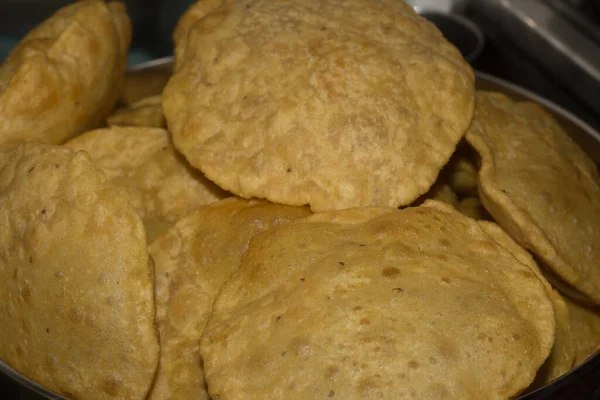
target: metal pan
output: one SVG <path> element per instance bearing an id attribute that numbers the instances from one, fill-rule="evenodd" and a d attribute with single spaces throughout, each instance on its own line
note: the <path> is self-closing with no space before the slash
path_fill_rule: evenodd
<path id="1" fill-rule="evenodd" d="M 570 135 L 586 152 L 596 163 L 600 163 L 600 134 L 574 115 L 557 105 L 521 87 L 484 73 L 476 72 L 476 86 L 478 90 L 501 92 L 516 100 L 523 101 L 532 101 L 544 106 Z M 588 398 L 600 398 L 600 350 L 575 369 L 533 392 L 517 398 L 521 400 L 561 399 Z M 0 361 L 0 371 L 22 385 L 46 398 L 54 400 L 64 400 L 65 398 L 42 387 Z M 127 74 L 133 76 L 149 75 L 153 72 L 169 73 L 172 69 L 172 56 L 133 66 Z"/>

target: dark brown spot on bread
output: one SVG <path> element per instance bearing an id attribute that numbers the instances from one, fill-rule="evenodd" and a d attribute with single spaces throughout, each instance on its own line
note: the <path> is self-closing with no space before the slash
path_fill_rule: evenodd
<path id="1" fill-rule="evenodd" d="M 339 373 L 339 369 L 337 366 L 333 365 L 327 367 L 325 378 L 328 380 L 334 380 L 337 376 Z"/>
<path id="2" fill-rule="evenodd" d="M 387 277 L 394 277 L 400 274 L 400 270 L 394 267 L 387 267 L 382 270 L 382 276 Z"/>
<path id="3" fill-rule="evenodd" d="M 445 248 L 449 247 L 451 243 L 446 239 L 440 239 L 439 242 L 438 242 L 441 247 Z"/>
<path id="4" fill-rule="evenodd" d="M 113 377 L 108 377 L 103 380 L 102 387 L 103 392 L 109 395 L 110 396 L 115 397 L 119 394 L 121 385 L 118 379 L 117 379 Z"/>

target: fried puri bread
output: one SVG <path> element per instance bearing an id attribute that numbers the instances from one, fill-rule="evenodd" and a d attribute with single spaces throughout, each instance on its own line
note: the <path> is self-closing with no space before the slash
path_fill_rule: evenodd
<path id="1" fill-rule="evenodd" d="M 453 190 L 460 195 L 467 196 L 477 196 L 477 168 L 472 160 L 464 156 L 460 156 L 451 158 L 451 163 L 447 166 L 449 174 L 448 181 Z"/>
<path id="2" fill-rule="evenodd" d="M 421 204 L 423 202 L 427 200 L 434 200 L 441 201 L 448 204 L 455 206 L 458 204 L 458 197 L 449 184 L 439 180 L 438 179 L 426 193 L 417 200 L 417 204 Z"/>
<path id="3" fill-rule="evenodd" d="M 172 224 L 198 207 L 221 199 L 230 195 L 205 178 L 200 172 L 190 167 L 182 156 L 175 152 L 169 138 L 168 132 L 162 129 L 141 127 L 113 127 L 90 131 L 68 142 L 65 146 L 87 152 L 95 163 L 106 173 L 112 182 L 128 191 L 133 205 L 144 221 L 150 242 Z"/>
<path id="4" fill-rule="evenodd" d="M 237 269 L 242 255 L 246 249 L 250 238 L 274 225 L 279 225 L 310 214 L 309 208 L 285 206 L 259 201 L 249 201 L 237 198 L 231 198 L 200 208 L 177 223 L 150 246 L 150 252 L 155 262 L 156 280 L 157 322 L 160 334 L 161 355 L 157 377 L 149 399 L 208 399 L 198 348 L 200 338 L 217 292 L 231 273 Z"/>
<path id="5" fill-rule="evenodd" d="M 471 218 L 478 220 L 486 220 L 490 218 L 488 214 L 482 204 L 479 198 L 475 196 L 470 197 L 465 197 L 459 201 L 456 205 L 456 209 L 465 215 Z"/>
<path id="6" fill-rule="evenodd" d="M 189 7 L 182 15 L 178 21 L 172 35 L 172 38 L 175 45 L 174 52 L 174 58 L 173 62 L 174 66 L 174 70 L 177 70 L 179 65 L 184 61 L 186 45 L 180 45 L 185 42 L 186 43 L 187 36 L 190 28 L 206 15 L 223 4 L 226 0 L 198 0 Z"/>
<path id="7" fill-rule="evenodd" d="M 368 207 L 319 214 L 269 229 L 253 238 L 239 268 L 223 286 L 216 299 L 201 341 L 201 352 L 210 395 L 221 400 L 277 398 L 295 399 L 318 398 L 364 399 L 431 398 L 491 399 L 512 397 L 529 385 L 550 351 L 554 338 L 554 309 L 543 284 L 532 271 L 485 233 L 476 222 L 443 203 L 428 201 L 423 206 L 372 212 Z"/>
<path id="8" fill-rule="evenodd" d="M 600 303 L 600 270 L 598 263 L 600 256 L 600 226 L 597 222 L 600 217 L 600 179 L 595 164 L 572 140 L 549 114 L 536 104 L 514 102 L 502 94 L 479 92 L 477 96 L 476 114 L 466 138 L 481 156 L 481 166 L 478 177 L 479 191 L 483 205 L 500 225 L 520 244 L 534 253 L 556 275 L 596 303 Z"/>
<path id="9" fill-rule="evenodd" d="M 172 73 L 172 66 L 169 64 L 160 64 L 155 67 L 129 71 L 126 76 L 123 90 L 119 102 L 120 106 L 128 107 L 145 98 L 161 94 Z"/>
<path id="10" fill-rule="evenodd" d="M 111 115 L 107 119 L 107 125 L 112 126 L 132 126 L 145 127 L 166 128 L 166 123 L 162 109 L 161 96 L 159 95 L 155 95 L 140 100 L 127 107 L 122 107 L 118 109 Z"/>
<path id="11" fill-rule="evenodd" d="M 568 308 L 570 312 L 572 327 L 573 340 L 575 343 L 577 351 L 576 364 L 581 364 L 600 349 L 600 308 L 596 307 L 590 307 L 582 305 L 566 297 L 565 298 Z"/>
<path id="12" fill-rule="evenodd" d="M 477 167 L 475 164 L 476 155 L 469 145 L 462 141 L 449 161 L 440 172 L 436 180 L 430 189 L 416 200 L 412 205 L 417 205 L 421 204 L 428 199 L 441 201 L 453 206 L 464 215 L 477 220 L 487 220 L 491 219 L 489 215 L 485 210 L 479 199 L 477 192 Z"/>
<path id="13" fill-rule="evenodd" d="M 151 385 L 157 365 L 159 348 L 156 328 L 154 322 L 153 278 L 143 225 L 124 192 L 112 186 L 104 173 L 94 165 L 87 155 L 59 146 L 24 144 L 8 150 L 4 147 L 0 151 L 0 282 L 0 359 L 27 377 L 63 396 L 80 399 L 144 399 Z"/>
<path id="14" fill-rule="evenodd" d="M 125 74 L 127 54 L 131 37 L 130 22 L 122 3 L 107 3 L 95 0 L 86 0 L 65 6 L 24 37 L 0 67 L 0 143 L 19 143 L 31 141 L 58 144 L 82 132 L 99 126 L 111 112 L 120 94 Z"/>
<path id="15" fill-rule="evenodd" d="M 487 221 L 479 221 L 480 227 L 502 246 L 509 251 L 522 263 L 528 266 L 544 284 L 548 294 L 554 306 L 556 325 L 556 338 L 550 355 L 538 373 L 532 387 L 539 387 L 570 371 L 575 364 L 575 360 L 577 352 L 576 342 L 573 339 L 573 334 L 569 310 L 565 301 L 558 291 L 553 288 L 544 276 L 530 253 L 529 253 L 519 245 L 503 230 L 497 224 Z"/>
<path id="16" fill-rule="evenodd" d="M 175 146 L 191 164 L 224 189 L 246 198 L 265 198 L 278 203 L 293 205 L 309 204 L 314 212 L 360 206 L 405 206 L 429 189 L 443 165 L 447 162 L 471 121 L 474 103 L 474 74 L 457 49 L 447 42 L 436 28 L 403 2 L 394 0 L 329 2 L 324 0 L 290 0 L 278 1 L 250 0 L 237 2 L 227 1 L 192 24 L 176 45 L 185 49 L 182 60 L 163 92 L 163 108 Z"/>

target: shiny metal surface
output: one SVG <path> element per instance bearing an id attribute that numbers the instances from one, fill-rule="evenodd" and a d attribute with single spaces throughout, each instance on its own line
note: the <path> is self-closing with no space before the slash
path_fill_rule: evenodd
<path id="1" fill-rule="evenodd" d="M 596 163 L 600 163 L 600 134 L 569 112 L 557 105 L 523 88 L 485 73 L 476 72 L 476 86 L 478 90 L 494 91 L 503 93 L 518 101 L 533 101 L 545 107 L 571 136 L 588 154 Z M 563 397 L 564 393 L 572 394 L 577 393 L 578 388 L 581 389 L 581 380 L 592 375 L 591 381 L 597 381 L 600 369 L 600 350 L 582 364 L 565 375 L 535 391 L 517 398 L 523 400 L 531 400 L 557 398 L 582 398 L 580 397 Z M 66 400 L 65 398 L 47 390 L 30 380 L 0 361 L 0 373 L 4 373 L 25 387 L 48 399 L 57 400 Z M 172 57 L 166 57 L 132 67 L 129 71 L 130 75 L 143 74 L 155 69 L 168 70 L 172 69 Z"/>
<path id="2" fill-rule="evenodd" d="M 128 69 L 128 75 L 142 73 L 149 70 L 153 70 L 157 69 L 164 70 L 172 70 L 173 62 L 173 56 L 167 56 L 133 66 Z"/>
<path id="3" fill-rule="evenodd" d="M 563 16 L 553 10 L 550 5 L 540 0 L 482 0 L 472 2 L 471 8 L 477 13 L 485 17 L 498 33 L 507 37 L 518 47 L 530 56 L 539 62 L 559 81 L 580 98 L 596 113 L 600 113 L 600 48 L 597 43 L 581 31 Z"/>
<path id="4" fill-rule="evenodd" d="M 455 3 L 451 0 L 407 0 L 406 2 L 414 8 L 418 12 L 425 10 L 433 10 L 441 12 L 445 12 L 448 13 L 452 11 L 453 3 Z"/>
<path id="5" fill-rule="evenodd" d="M 593 39 L 596 43 L 600 43 L 600 3 L 596 0 L 545 0 L 552 8 L 562 15 L 563 15 L 584 32 Z"/>
<path id="6" fill-rule="evenodd" d="M 478 26 L 466 18 L 460 15 L 452 13 L 421 9 L 418 9 L 419 14 L 437 26 L 447 40 L 453 44 L 461 53 L 466 61 L 470 63 L 474 62 L 482 52 L 485 44 L 485 38 Z"/>
<path id="7" fill-rule="evenodd" d="M 472 0 L 406 0 L 407 4 L 411 5 L 417 12 L 428 11 L 434 11 L 448 13 L 453 13 L 460 12 L 466 3 Z"/>
<path id="8" fill-rule="evenodd" d="M 67 399 L 53 392 L 46 389 L 29 379 L 10 367 L 6 364 L 0 360 L 0 372 L 6 375 L 11 378 L 18 383 L 36 394 L 44 398 L 52 400 L 67 400 Z"/>

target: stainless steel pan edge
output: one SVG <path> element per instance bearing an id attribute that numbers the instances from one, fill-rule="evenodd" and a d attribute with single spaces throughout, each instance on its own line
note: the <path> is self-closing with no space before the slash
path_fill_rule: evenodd
<path id="1" fill-rule="evenodd" d="M 476 72 L 476 85 L 478 90 L 494 91 L 501 92 L 516 100 L 525 101 L 533 101 L 545 107 L 558 121 L 571 136 L 586 152 L 596 163 L 600 163 L 600 134 L 580 119 L 561 107 L 529 91 L 511 83 L 482 72 Z M 524 400 L 553 399 L 557 391 L 563 390 L 581 377 L 589 374 L 600 369 L 600 350 L 575 369 L 540 388 L 517 399 Z M 0 371 L 31 390 L 49 399 L 56 400 L 68 400 L 63 397 L 44 388 L 16 371 L 0 360 Z M 129 74 L 143 73 L 153 69 L 172 69 L 173 57 L 166 57 L 137 65 L 129 69 Z"/>

